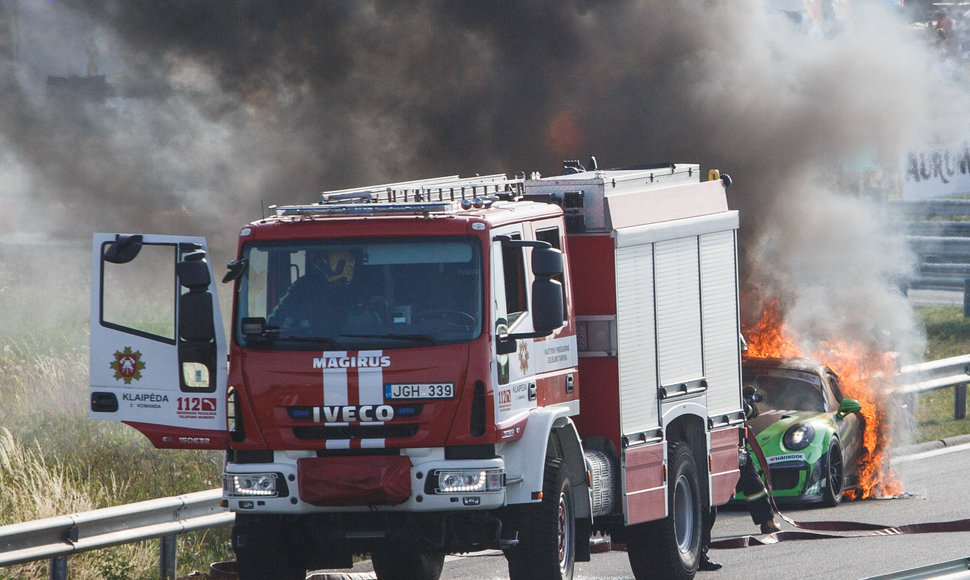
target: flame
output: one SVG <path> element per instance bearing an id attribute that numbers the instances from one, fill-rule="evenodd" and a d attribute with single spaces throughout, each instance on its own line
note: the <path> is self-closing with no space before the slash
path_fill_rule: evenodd
<path id="1" fill-rule="evenodd" d="M 745 333 L 747 344 L 746 356 L 757 358 L 777 357 L 782 358 L 794 358 L 803 356 L 794 339 L 794 334 L 783 324 L 779 303 L 775 300 L 765 304 L 761 318 L 756 325 Z"/>
<path id="2" fill-rule="evenodd" d="M 861 402 L 864 421 L 863 452 L 859 460 L 859 480 L 855 489 L 847 491 L 845 496 L 850 499 L 862 499 L 875 496 L 890 496 L 900 494 L 903 488 L 896 475 L 890 468 L 887 453 L 891 444 L 891 433 L 889 420 L 888 395 L 898 373 L 894 354 L 879 351 L 863 344 L 834 339 L 830 341 L 821 341 L 815 351 L 809 356 L 829 366 L 839 377 L 843 395 Z M 778 300 L 765 304 L 761 318 L 751 329 L 745 329 L 748 348 L 745 356 L 758 358 L 773 357 L 786 358 L 807 357 L 798 345 L 797 336 L 785 325 Z"/>
<path id="3" fill-rule="evenodd" d="M 564 109 L 552 117 L 548 122 L 545 146 L 563 158 L 573 155 L 584 139 L 582 132 L 575 121 L 580 116 L 570 109 Z"/>
<path id="4" fill-rule="evenodd" d="M 891 434 L 888 409 L 886 403 L 897 373 L 895 357 L 892 353 L 879 352 L 868 346 L 838 340 L 830 342 L 823 341 L 814 356 L 838 374 L 843 394 L 860 401 L 865 424 L 863 447 L 864 452 L 859 462 L 859 479 L 856 496 L 860 499 L 875 496 L 890 496 L 902 493 L 901 484 L 889 466 L 887 453 L 891 444 Z"/>

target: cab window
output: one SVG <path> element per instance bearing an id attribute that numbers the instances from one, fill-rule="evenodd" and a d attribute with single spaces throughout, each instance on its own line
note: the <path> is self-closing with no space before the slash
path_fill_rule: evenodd
<path id="1" fill-rule="evenodd" d="M 503 270 L 506 301 L 507 305 L 508 323 L 510 327 L 528 310 L 526 287 L 526 275 L 523 249 L 506 245 L 502 245 Z M 515 234 L 511 239 L 521 239 L 521 235 Z"/>

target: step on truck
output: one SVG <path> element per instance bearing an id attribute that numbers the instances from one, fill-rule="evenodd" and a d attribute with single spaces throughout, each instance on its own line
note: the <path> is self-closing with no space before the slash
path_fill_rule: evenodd
<path id="1" fill-rule="evenodd" d="M 222 281 L 232 293 L 231 324 L 224 328 L 206 244 L 203 238 L 140 234 L 94 234 L 90 362 L 90 418 L 124 421 L 161 448 L 226 450 L 223 504 L 236 514 L 232 542 L 241 578 L 304 578 L 308 570 L 350 567 L 356 555 L 369 554 L 378 578 L 438 579 L 446 554 L 498 549 L 505 553 L 511 579 L 572 578 L 575 561 L 589 561 L 592 544 L 606 538 L 626 546 L 635 578 L 691 578 L 698 567 L 706 514 L 731 498 L 737 479 L 742 416 L 737 268 L 738 213 L 728 209 L 725 191 L 731 180 L 713 170 L 703 180 L 697 164 L 665 164 L 601 171 L 570 161 L 560 176 L 454 176 L 327 192 L 310 204 L 272 207 L 271 215 L 241 227 L 237 253 Z"/>

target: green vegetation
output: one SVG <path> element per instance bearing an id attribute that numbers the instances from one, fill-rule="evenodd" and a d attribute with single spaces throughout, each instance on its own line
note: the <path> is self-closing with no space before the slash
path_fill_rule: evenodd
<path id="1" fill-rule="evenodd" d="M 88 344 L 88 252 L 62 248 L 24 255 L 0 246 L 0 493 L 0 526 L 117 505 L 211 489 L 221 485 L 222 453 L 190 451 L 156 450 L 145 437 L 124 424 L 87 419 Z M 159 542 L 145 541 L 70 557 L 69 566 L 71 579 L 152 578 L 158 575 Z M 227 528 L 183 534 L 178 539 L 179 577 L 184 577 L 194 570 L 208 571 L 209 563 L 232 559 Z M 47 560 L 18 566 L 0 568 L 0 580 L 48 577 Z M 39 249 L 26 246 L 25 253 Z"/>
<path id="2" fill-rule="evenodd" d="M 964 318 L 962 308 L 955 306 L 937 306 L 920 309 L 918 312 L 922 318 L 926 328 L 927 340 L 927 346 L 925 360 L 934 360 L 962 355 L 970 353 L 970 319 Z"/>
<path id="3" fill-rule="evenodd" d="M 38 351 L 28 354 L 22 345 L 0 351 L 0 490 L 0 525 L 210 489 L 220 486 L 222 454 L 215 452 L 156 450 L 141 434 L 122 424 L 86 418 L 87 354 L 52 350 L 38 340 L 31 343 Z M 157 576 L 158 542 L 148 541 L 70 558 L 71 578 L 139 578 Z M 184 574 L 193 570 L 207 570 L 210 562 L 232 559 L 227 528 L 179 536 L 179 565 Z M 0 569 L 0 578 L 46 577 L 47 561 Z M 86 344 L 87 336 L 78 335 L 79 344 Z"/>
<path id="4" fill-rule="evenodd" d="M 934 360 L 962 355 L 970 353 L 970 319 L 964 318 L 962 308 L 955 307 L 930 307 L 919 310 L 926 328 L 927 339 L 926 360 Z M 918 395 L 915 415 L 916 435 L 916 442 L 931 441 L 962 434 L 970 433 L 970 418 L 954 420 L 954 389 L 940 389 Z"/>

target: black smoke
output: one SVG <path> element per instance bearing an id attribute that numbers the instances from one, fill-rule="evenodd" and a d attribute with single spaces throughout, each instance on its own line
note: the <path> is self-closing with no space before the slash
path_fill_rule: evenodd
<path id="1" fill-rule="evenodd" d="M 236 230 L 270 203 L 312 202 L 320 190 L 437 175 L 527 171 L 557 172 L 561 159 L 596 155 L 602 168 L 661 161 L 694 162 L 732 174 L 731 204 L 742 212 L 742 282 L 752 315 L 765 298 L 782 298 L 791 318 L 809 335 L 843 332 L 894 350 L 919 351 L 918 330 L 895 282 L 912 266 L 902 241 L 858 184 L 841 178 L 860 172 L 849 161 L 864 156 L 891 192 L 902 150 L 955 123 L 950 111 L 966 110 L 964 96 L 934 70 L 934 57 L 917 31 L 878 2 L 855 1 L 856 13 L 835 32 L 798 27 L 767 0 L 522 1 L 200 2 L 179 1 L 31 2 L 4 0 L 0 6 L 12 38 L 3 54 L 0 109 L 0 164 L 7 169 L 5 200 L 22 218 L 9 228 L 31 227 L 60 237 L 83 239 L 93 230 L 203 234 L 224 254 L 231 252 Z M 50 75 L 94 77 L 93 85 L 73 90 L 51 84 Z M 42 62 L 33 62 L 32 47 L 45 46 Z M 28 207 L 35 203 L 50 208 L 39 216 Z M 109 94 L 98 93 L 99 76 Z"/>

